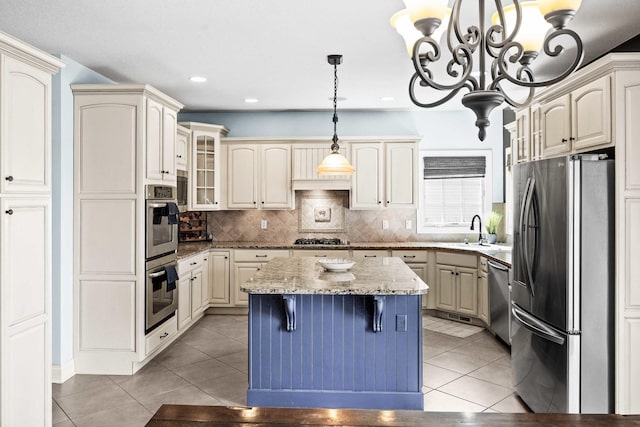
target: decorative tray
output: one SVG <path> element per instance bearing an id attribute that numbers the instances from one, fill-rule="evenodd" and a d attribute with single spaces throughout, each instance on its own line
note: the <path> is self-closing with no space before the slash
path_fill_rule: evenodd
<path id="1" fill-rule="evenodd" d="M 322 259 L 317 261 L 326 271 L 333 272 L 338 272 L 347 271 L 352 268 L 355 263 L 355 261 L 348 259 L 326 258 L 328 259 Z"/>

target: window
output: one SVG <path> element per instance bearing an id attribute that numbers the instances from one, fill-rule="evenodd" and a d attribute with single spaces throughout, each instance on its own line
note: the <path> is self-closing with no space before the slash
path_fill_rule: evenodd
<path id="1" fill-rule="evenodd" d="M 471 220 L 476 213 L 482 216 L 491 211 L 492 194 L 491 163 L 491 151 L 421 151 L 421 165 L 424 169 L 420 185 L 420 203 L 417 220 L 418 232 L 423 233 L 468 233 Z"/>

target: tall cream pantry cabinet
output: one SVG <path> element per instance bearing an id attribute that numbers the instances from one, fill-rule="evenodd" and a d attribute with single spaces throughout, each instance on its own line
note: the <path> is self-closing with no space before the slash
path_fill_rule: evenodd
<path id="1" fill-rule="evenodd" d="M 145 187 L 149 184 L 175 185 L 175 167 L 176 115 L 183 105 L 149 85 L 108 85 L 72 85 L 74 101 L 74 360 L 76 373 L 93 374 L 133 374 L 151 356 L 161 349 L 159 342 L 145 338 Z M 178 333 L 175 327 L 168 335 Z"/>
<path id="2" fill-rule="evenodd" d="M 0 189 L 1 216 L 0 235 L 0 426 L 49 426 L 52 422 L 51 377 L 51 104 L 51 76 L 59 71 L 64 65 L 61 61 L 5 34 L 0 32 Z"/>

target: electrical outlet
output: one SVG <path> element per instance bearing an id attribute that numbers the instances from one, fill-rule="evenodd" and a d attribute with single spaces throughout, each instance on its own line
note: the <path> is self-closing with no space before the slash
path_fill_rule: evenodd
<path id="1" fill-rule="evenodd" d="M 382 228 L 383 230 L 387 230 L 389 228 L 389 224 L 388 220 L 383 220 L 382 223 Z"/>
<path id="2" fill-rule="evenodd" d="M 405 223 L 405 229 L 411 230 L 412 228 L 412 221 L 410 220 L 406 220 Z"/>
<path id="3" fill-rule="evenodd" d="M 398 315 L 400 314 L 396 315 L 396 331 L 405 332 L 407 331 L 407 315 Z"/>
<path id="4" fill-rule="evenodd" d="M 267 228 L 267 220 L 261 220 L 261 229 L 266 230 Z"/>

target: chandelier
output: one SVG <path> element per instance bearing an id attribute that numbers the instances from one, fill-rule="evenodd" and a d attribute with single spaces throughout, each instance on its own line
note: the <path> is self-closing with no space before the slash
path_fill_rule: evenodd
<path id="1" fill-rule="evenodd" d="M 332 140 L 331 153 L 325 157 L 325 158 L 316 169 L 318 174 L 323 175 L 350 175 L 354 173 L 355 169 L 343 155 L 339 153 L 339 149 L 337 131 L 337 124 L 338 120 L 337 111 L 337 90 L 338 84 L 337 69 L 337 65 L 341 64 L 342 60 L 342 55 L 336 55 L 328 55 L 327 59 L 329 64 L 334 65 L 334 85 L 333 108 L 333 128 L 334 130 Z"/>
<path id="2" fill-rule="evenodd" d="M 406 8 L 393 15 L 390 23 L 404 39 L 415 70 L 409 85 L 409 92 L 412 102 L 419 107 L 430 108 L 444 104 L 465 88 L 468 92 L 462 96 L 462 104 L 474 112 L 477 119 L 475 123 L 479 130 L 478 137 L 482 142 L 486 136 L 486 127 L 490 124 L 488 117 L 492 110 L 505 102 L 517 108 L 530 104 L 536 88 L 552 85 L 566 78 L 580 65 L 583 55 L 583 46 L 580 37 L 573 31 L 566 28 L 580 6 L 582 0 L 547 0 L 527 1 L 513 0 L 513 4 L 503 7 L 501 0 L 495 0 L 496 10 L 491 19 L 491 25 L 487 27 L 485 11 L 485 0 L 473 0 L 478 6 L 478 23 L 462 30 L 460 20 L 460 13 L 463 0 L 454 0 L 452 9 L 448 9 L 448 0 L 403 0 Z M 542 49 L 549 58 L 556 58 L 567 49 L 561 44 L 564 39 L 576 44 L 571 63 L 562 71 L 543 81 L 536 81 L 531 65 Z M 449 57 L 446 66 L 447 81 L 436 82 L 432 63 L 437 63 L 441 58 L 440 38 L 446 27 L 446 47 Z M 417 96 L 416 89 L 422 93 L 425 89 L 440 91 L 439 99 L 423 103 Z M 525 99 L 520 101 L 507 94 L 515 86 L 527 89 Z"/>

